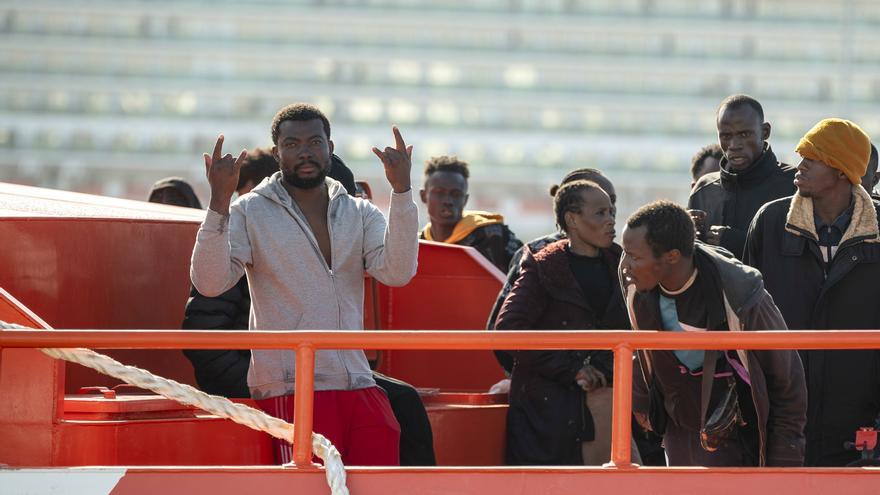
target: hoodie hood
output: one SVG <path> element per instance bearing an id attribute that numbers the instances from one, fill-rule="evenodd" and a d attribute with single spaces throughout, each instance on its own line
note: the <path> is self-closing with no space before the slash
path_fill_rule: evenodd
<path id="1" fill-rule="evenodd" d="M 281 172 L 279 171 L 266 178 L 250 192 L 264 197 L 283 206 L 288 207 L 292 205 L 291 197 L 284 186 Z M 324 183 L 328 190 L 330 203 L 338 196 L 347 194 L 346 190 L 340 182 L 327 176 Z"/>
<path id="2" fill-rule="evenodd" d="M 454 244 L 462 240 L 476 230 L 483 227 L 496 224 L 502 224 L 504 220 L 504 215 L 483 211 L 464 210 L 461 220 L 456 224 L 450 237 L 446 239 L 433 239 L 431 232 L 431 223 L 429 222 L 422 231 L 422 237 L 426 240 Z"/>

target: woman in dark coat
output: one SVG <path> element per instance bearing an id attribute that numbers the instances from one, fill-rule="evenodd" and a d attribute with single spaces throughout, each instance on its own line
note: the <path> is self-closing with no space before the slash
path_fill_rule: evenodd
<path id="1" fill-rule="evenodd" d="M 617 277 L 621 248 L 614 243 L 614 210 L 608 195 L 594 182 L 580 180 L 563 185 L 556 194 L 554 205 L 557 222 L 568 238 L 548 245 L 536 253 L 526 251 L 520 276 L 501 308 L 496 325 L 497 330 L 545 330 L 620 329 L 630 328 Z M 586 405 L 585 395 L 612 385 L 612 351 L 515 351 L 507 426 L 507 463 L 514 465 L 583 465 L 582 444 L 597 438 L 592 416 Z"/>

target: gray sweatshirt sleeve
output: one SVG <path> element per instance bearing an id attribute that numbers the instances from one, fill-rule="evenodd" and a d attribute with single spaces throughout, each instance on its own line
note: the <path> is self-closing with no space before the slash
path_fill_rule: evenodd
<path id="1" fill-rule="evenodd" d="M 231 207 L 230 215 L 223 215 L 208 209 L 205 219 L 198 232 L 193 252 L 190 274 L 194 287 L 202 294 L 209 297 L 219 296 L 236 284 L 244 274 L 246 265 L 252 264 L 251 249 L 246 230 L 245 217 L 239 202 Z"/>
<path id="2" fill-rule="evenodd" d="M 418 210 L 412 196 L 412 190 L 401 193 L 392 192 L 387 225 L 384 217 L 377 207 L 369 204 L 365 214 L 364 227 L 364 261 L 366 271 L 380 282 L 389 286 L 402 286 L 408 283 L 416 273 L 418 252 Z"/>

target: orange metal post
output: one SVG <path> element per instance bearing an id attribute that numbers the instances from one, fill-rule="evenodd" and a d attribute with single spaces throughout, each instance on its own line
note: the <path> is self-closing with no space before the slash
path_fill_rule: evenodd
<path id="1" fill-rule="evenodd" d="M 314 346 L 303 344 L 297 347 L 296 353 L 295 397 L 294 412 L 294 431 L 293 460 L 298 469 L 314 469 L 312 462 L 312 443 L 311 439 L 313 424 L 314 371 L 315 351 Z"/>
<path id="2" fill-rule="evenodd" d="M 631 426 L 633 350 L 625 344 L 614 348 L 613 408 L 612 419 L 611 462 L 605 467 L 628 468 L 636 467 L 631 461 L 631 441 L 632 437 Z"/>

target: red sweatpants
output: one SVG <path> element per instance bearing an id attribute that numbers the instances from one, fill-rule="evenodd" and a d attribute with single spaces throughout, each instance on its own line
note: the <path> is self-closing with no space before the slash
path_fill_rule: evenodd
<path id="1" fill-rule="evenodd" d="M 318 391 L 314 392 L 314 407 L 313 430 L 327 437 L 339 451 L 344 465 L 371 466 L 398 466 L 400 428 L 384 392 L 376 386 L 367 389 Z M 255 401 L 265 413 L 290 422 L 294 421 L 294 395 L 288 395 Z M 292 446 L 285 441 L 272 438 L 276 464 L 292 463 Z"/>

